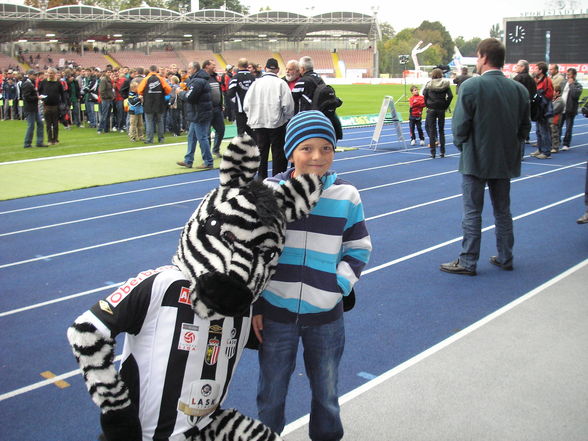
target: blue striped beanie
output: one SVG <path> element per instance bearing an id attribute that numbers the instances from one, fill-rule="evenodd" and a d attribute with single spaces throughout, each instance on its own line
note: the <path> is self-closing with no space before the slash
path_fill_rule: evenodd
<path id="1" fill-rule="evenodd" d="M 286 130 L 284 150 L 286 159 L 289 159 L 297 146 L 302 142 L 311 138 L 322 138 L 330 142 L 335 149 L 336 141 L 335 131 L 332 124 L 328 118 L 320 111 L 313 110 L 311 111 L 304 111 L 297 114 L 289 121 Z"/>

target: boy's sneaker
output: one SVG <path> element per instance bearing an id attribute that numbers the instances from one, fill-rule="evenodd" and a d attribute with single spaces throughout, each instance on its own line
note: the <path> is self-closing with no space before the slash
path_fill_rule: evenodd
<path id="1" fill-rule="evenodd" d="M 534 156 L 538 159 L 550 159 L 550 156 L 544 155 L 546 154 L 541 153 L 541 154 Z"/>
<path id="2" fill-rule="evenodd" d="M 563 152 L 564 151 L 570 150 L 570 147 L 569 146 L 565 146 L 565 144 L 562 148 Z"/>
<path id="3" fill-rule="evenodd" d="M 579 218 L 576 222 L 579 224 L 588 224 L 588 213 L 587 211 L 584 215 Z"/>
<path id="4" fill-rule="evenodd" d="M 533 152 L 530 155 L 530 156 L 535 157 L 536 157 L 541 154 L 540 150 L 537 150 Z"/>
<path id="5" fill-rule="evenodd" d="M 550 152 L 553 153 L 558 153 L 558 149 L 552 148 Z"/>
<path id="6" fill-rule="evenodd" d="M 413 138 L 410 143 L 410 145 L 414 146 L 416 143 L 416 142 Z"/>
<path id="7" fill-rule="evenodd" d="M 425 141 L 424 140 L 420 140 L 420 145 L 423 146 L 425 145 Z"/>

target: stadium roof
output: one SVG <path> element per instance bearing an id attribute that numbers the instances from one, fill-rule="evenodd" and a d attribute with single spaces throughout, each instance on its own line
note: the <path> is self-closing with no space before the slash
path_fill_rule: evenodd
<path id="1" fill-rule="evenodd" d="M 310 16 L 290 12 L 276 11 L 266 11 L 248 15 L 244 15 L 231 11 L 216 9 L 180 13 L 172 10 L 150 7 L 143 7 L 114 11 L 98 7 L 79 4 L 55 7 L 45 10 L 23 5 L 0 3 L 0 25 L 4 31 L 0 35 L 0 42 L 15 42 L 22 38 L 31 41 L 47 41 L 47 33 L 55 34 L 55 38 L 62 42 L 78 42 L 89 39 L 100 41 L 114 40 L 114 35 L 122 34 L 126 43 L 150 41 L 157 39 L 171 41 L 184 40 L 186 35 L 190 35 L 200 43 L 216 43 L 236 38 L 259 38 L 259 34 L 272 38 L 294 41 L 301 41 L 309 34 L 320 32 L 331 33 L 338 38 L 346 38 L 350 36 L 364 36 L 372 40 L 376 39 L 379 33 L 376 17 L 354 12 L 334 12 Z"/>

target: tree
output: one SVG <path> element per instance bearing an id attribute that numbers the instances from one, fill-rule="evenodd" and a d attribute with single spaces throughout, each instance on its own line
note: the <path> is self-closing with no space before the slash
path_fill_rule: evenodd
<path id="1" fill-rule="evenodd" d="M 455 44 L 461 53 L 465 57 L 476 57 L 476 50 L 478 45 L 481 40 L 479 37 L 475 37 L 469 40 L 465 40 L 461 35 L 455 39 Z"/>
<path id="2" fill-rule="evenodd" d="M 489 33 L 491 38 L 503 39 L 502 38 L 503 32 L 498 23 L 493 25 L 492 26 Z"/>
<path id="3" fill-rule="evenodd" d="M 440 63 L 446 64 L 450 62 L 452 59 L 454 51 L 454 43 L 452 37 L 443 25 L 438 21 L 433 22 L 423 21 L 416 31 L 431 31 L 439 33 L 437 34 L 428 34 L 435 40 L 429 40 L 427 41 L 422 38 L 419 38 L 426 43 L 431 42 L 435 45 L 435 44 L 441 49 L 440 52 L 442 58 Z"/>
<path id="4" fill-rule="evenodd" d="M 384 40 L 388 40 L 394 37 L 395 33 L 394 29 L 390 23 L 386 22 L 381 22 L 383 23 L 379 23 L 379 26 L 381 34 L 381 39 Z"/>

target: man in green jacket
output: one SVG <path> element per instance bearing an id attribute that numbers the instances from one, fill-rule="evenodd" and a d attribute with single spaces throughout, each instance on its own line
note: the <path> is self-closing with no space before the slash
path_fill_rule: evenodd
<path id="1" fill-rule="evenodd" d="M 457 260 L 441 265 L 440 269 L 445 272 L 474 276 L 480 251 L 481 233 L 481 217 L 484 199 L 484 187 L 488 185 L 494 212 L 498 255 L 490 258 L 491 263 L 505 270 L 513 270 L 512 248 L 514 241 L 512 216 L 510 210 L 510 179 L 520 176 L 522 153 L 521 146 L 531 129 L 528 91 L 521 84 L 506 78 L 500 70 L 504 64 L 505 46 L 496 39 L 490 38 L 480 42 L 477 49 L 477 70 L 481 75 L 464 82 L 461 86 L 452 122 L 454 143 L 461 152 L 459 167 L 462 177 L 464 213 L 462 221 L 463 235 L 461 252 Z"/>

